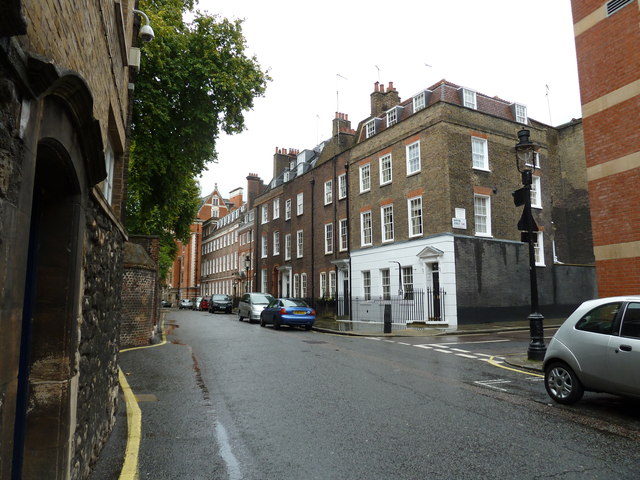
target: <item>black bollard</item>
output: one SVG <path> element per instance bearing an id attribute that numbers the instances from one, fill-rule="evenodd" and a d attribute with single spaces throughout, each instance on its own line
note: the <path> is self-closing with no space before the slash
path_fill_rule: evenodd
<path id="1" fill-rule="evenodd" d="M 384 309 L 384 328 L 383 333 L 392 333 L 392 324 L 391 305 L 389 304 L 385 304 Z"/>

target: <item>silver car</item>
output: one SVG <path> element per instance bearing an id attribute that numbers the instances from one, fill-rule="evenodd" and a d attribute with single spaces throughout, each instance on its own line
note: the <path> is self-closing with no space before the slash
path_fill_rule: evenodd
<path id="1" fill-rule="evenodd" d="M 625 297 L 612 297 L 586 301 L 576 309 L 560 327 L 550 342 L 544 359 L 545 387 L 552 399 L 559 403 L 568 404 L 574 403 L 581 399 L 584 391 L 604 392 L 616 395 L 640 398 L 640 296 L 629 296 Z"/>
<path id="2" fill-rule="evenodd" d="M 251 293 L 246 293 L 242 296 L 238 305 L 239 320 L 241 321 L 246 318 L 251 323 L 255 320 L 260 321 L 260 314 L 265 307 L 275 298 L 268 293 L 250 292 Z"/>

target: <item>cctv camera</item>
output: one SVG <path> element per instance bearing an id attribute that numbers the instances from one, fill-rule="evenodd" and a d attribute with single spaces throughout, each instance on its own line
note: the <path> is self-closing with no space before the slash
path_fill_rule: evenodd
<path id="1" fill-rule="evenodd" d="M 140 37 L 143 42 L 149 42 L 154 39 L 155 36 L 153 30 L 150 25 L 149 26 L 148 24 L 141 27 L 139 33 Z"/>

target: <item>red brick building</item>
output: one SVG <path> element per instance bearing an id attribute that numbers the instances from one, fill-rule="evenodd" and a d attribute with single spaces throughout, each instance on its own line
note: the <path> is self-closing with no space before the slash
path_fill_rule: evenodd
<path id="1" fill-rule="evenodd" d="M 588 185 L 599 296 L 640 294 L 640 192 L 637 187 L 640 181 L 640 132 L 635 124 L 640 116 L 640 51 L 637 47 L 640 41 L 640 4 L 633 0 L 571 0 L 572 7 L 582 106 Z"/>

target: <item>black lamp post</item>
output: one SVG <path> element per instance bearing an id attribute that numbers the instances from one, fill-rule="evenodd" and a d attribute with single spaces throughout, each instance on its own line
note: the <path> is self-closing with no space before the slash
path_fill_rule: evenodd
<path id="1" fill-rule="evenodd" d="M 389 263 L 396 263 L 398 266 L 398 271 L 399 285 L 398 294 L 401 299 L 403 295 L 402 272 L 401 263 L 397 261 L 389 261 Z"/>
<path id="2" fill-rule="evenodd" d="M 521 174 L 523 187 L 513 193 L 515 206 L 524 206 L 522 217 L 518 223 L 518 228 L 521 232 L 521 239 L 524 243 L 528 243 L 531 298 L 531 312 L 528 317 L 530 329 L 530 343 L 527 351 L 529 360 L 543 361 L 546 350 L 543 333 L 543 323 L 544 317 L 539 312 L 537 278 L 535 262 L 535 251 L 534 244 L 537 240 L 538 227 L 533 217 L 531 207 L 531 195 L 533 172 L 535 168 L 535 153 L 540 146 L 531 142 L 529 130 L 523 128 L 518 133 L 518 142 L 515 147 L 517 169 Z"/>
<path id="3" fill-rule="evenodd" d="M 250 266 L 251 260 L 250 255 L 246 255 L 244 259 L 245 273 L 246 284 L 245 293 L 249 292 L 249 280 L 248 273 Z"/>

